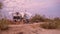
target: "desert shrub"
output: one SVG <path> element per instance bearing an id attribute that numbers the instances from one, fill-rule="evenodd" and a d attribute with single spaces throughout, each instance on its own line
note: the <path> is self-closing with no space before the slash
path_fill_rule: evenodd
<path id="1" fill-rule="evenodd" d="M 48 22 L 46 23 L 40 24 L 41 27 L 45 29 L 57 29 L 58 27 L 57 22 Z"/>
<path id="2" fill-rule="evenodd" d="M 23 32 L 18 32 L 20 33 L 16 33 L 19 34 L 23 34 Z"/>
<path id="3" fill-rule="evenodd" d="M 54 18 L 53 20 L 51 19 L 45 19 L 45 22 L 47 22 L 40 25 L 42 28 L 49 29 L 60 29 L 60 18 Z"/>
<path id="4" fill-rule="evenodd" d="M 37 14 L 31 18 L 30 21 L 31 22 L 44 22 L 44 17 L 43 17 L 38 14 Z"/>
<path id="5" fill-rule="evenodd" d="M 56 22 L 56 25 L 57 23 L 59 30 L 60 28 L 60 18 L 59 17 L 55 17 L 57 18 L 54 18 L 54 22 Z"/>
<path id="6" fill-rule="evenodd" d="M 55 22 L 60 22 L 60 18 L 58 17 L 57 17 L 53 19 Z"/>
<path id="7" fill-rule="evenodd" d="M 44 22 L 53 22 L 53 20 L 48 18 L 45 18 Z"/>
<path id="8" fill-rule="evenodd" d="M 7 30 L 8 28 L 8 23 L 7 25 L 6 19 L 2 19 L 1 21 L 0 19 L 0 30 Z"/>
<path id="9" fill-rule="evenodd" d="M 58 29 L 59 28 L 60 30 L 60 22 L 50 22 L 46 23 L 40 24 L 41 27 L 45 29 Z"/>
<path id="10" fill-rule="evenodd" d="M 59 17 L 55 17 L 54 20 L 60 20 L 60 18 Z"/>

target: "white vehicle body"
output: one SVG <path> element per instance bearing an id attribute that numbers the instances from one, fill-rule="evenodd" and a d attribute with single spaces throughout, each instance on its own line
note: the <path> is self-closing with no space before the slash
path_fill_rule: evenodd
<path id="1" fill-rule="evenodd" d="M 17 16 L 21 17 L 25 19 L 30 19 L 32 15 L 31 13 L 27 12 L 17 12 L 20 14 L 16 15 L 16 12 L 9 12 L 10 15 L 12 15 L 12 17 Z M 13 20 L 17 20 L 18 19 L 13 19 Z M 19 21 L 20 20 L 18 20 L 18 21 Z"/>

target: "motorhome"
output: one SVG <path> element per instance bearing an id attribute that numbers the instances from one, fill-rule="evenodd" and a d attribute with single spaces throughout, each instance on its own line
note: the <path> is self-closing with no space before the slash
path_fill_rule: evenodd
<path id="1" fill-rule="evenodd" d="M 16 22 L 22 22 L 29 23 L 29 19 L 31 16 L 31 14 L 27 12 L 14 12 L 10 13 L 12 14 L 13 21 Z"/>

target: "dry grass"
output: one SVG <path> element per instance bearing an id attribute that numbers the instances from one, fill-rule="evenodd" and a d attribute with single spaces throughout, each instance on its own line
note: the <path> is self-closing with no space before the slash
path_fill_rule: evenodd
<path id="1" fill-rule="evenodd" d="M 7 20 L 3 19 L 1 20 L 0 21 L 0 30 L 7 30 L 8 29 L 8 25 Z"/>

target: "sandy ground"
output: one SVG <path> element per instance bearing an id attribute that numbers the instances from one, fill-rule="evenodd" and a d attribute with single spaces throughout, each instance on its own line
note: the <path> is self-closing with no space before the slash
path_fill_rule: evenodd
<path id="1" fill-rule="evenodd" d="M 3 31 L 0 32 L 0 34 L 60 34 L 60 30 L 52 30 L 44 29 L 39 27 L 39 23 L 36 23 L 32 24 L 26 24 L 14 25 L 9 25 L 10 29 L 9 27 L 9 30 Z"/>

